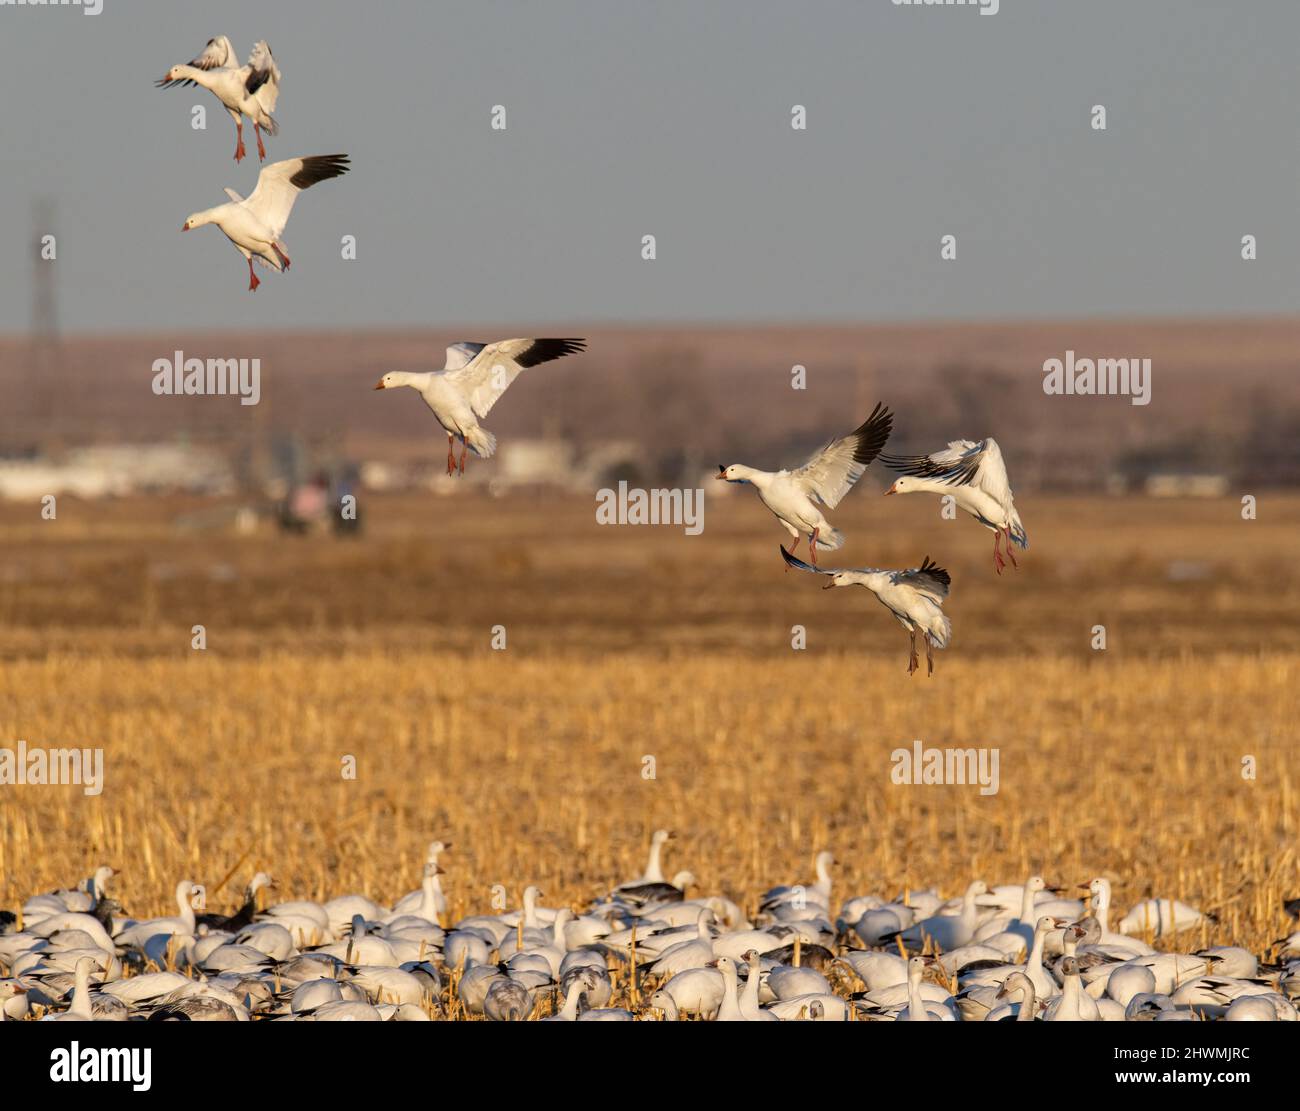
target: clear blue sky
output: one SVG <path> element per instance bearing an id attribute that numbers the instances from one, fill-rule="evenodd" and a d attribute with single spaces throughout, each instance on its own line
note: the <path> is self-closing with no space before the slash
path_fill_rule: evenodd
<path id="1" fill-rule="evenodd" d="M 5 107 L 0 240 L 0 333 L 29 326 L 31 203 L 40 194 L 57 198 L 59 316 L 65 331 L 492 324 L 508 333 L 529 322 L 699 322 L 1182 315 L 1291 312 L 1300 297 L 1300 5 L 1291 0 L 1004 0 L 995 17 L 968 8 L 897 8 L 890 1 L 632 0 L 275 0 L 104 0 L 104 12 L 0 6 L 0 89 Z M 249 295 L 243 261 L 215 228 L 179 233 L 187 214 L 223 201 L 222 186 L 252 191 L 257 162 L 233 163 L 234 128 L 205 90 L 155 90 L 152 81 L 221 33 L 245 55 L 257 37 L 269 39 L 285 77 L 269 159 L 342 151 L 353 156 L 354 173 L 304 195 L 286 233 L 295 268 Z M 1088 127 L 1091 104 L 1106 104 L 1110 128 L 1100 135 Z M 1240 236 L 1259 236 L 1259 262 L 1239 262 Z M 958 262 L 938 261 L 941 234 L 958 236 Z M 339 260 L 341 235 L 358 237 L 358 262 Z M 190 130 L 191 105 L 208 107 L 208 131 Z M 640 260 L 641 235 L 657 235 L 658 260 Z M 807 106 L 808 130 L 790 129 L 793 104 Z M 494 104 L 507 107 L 506 132 L 489 128 Z"/>

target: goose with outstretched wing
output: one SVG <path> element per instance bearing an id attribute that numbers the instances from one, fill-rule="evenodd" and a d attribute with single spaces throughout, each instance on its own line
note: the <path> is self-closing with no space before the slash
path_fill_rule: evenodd
<path id="1" fill-rule="evenodd" d="M 781 545 L 781 554 L 788 567 L 823 575 L 829 578 L 823 589 L 856 585 L 868 588 L 910 634 L 911 644 L 908 672 L 909 676 L 919 668 L 916 634 L 921 632 L 926 648 L 928 675 L 934 674 L 932 648 L 946 649 L 951 637 L 951 622 L 941 609 L 950 589 L 950 576 L 947 570 L 925 557 L 919 567 L 905 570 L 890 570 L 869 568 L 849 569 L 821 568 L 807 564 L 792 555 Z"/>
<path id="2" fill-rule="evenodd" d="M 523 370 L 566 356 L 586 351 L 586 341 L 581 338 L 514 338 L 486 344 L 465 341 L 452 344 L 446 350 L 446 365 L 442 370 L 421 373 L 395 371 L 384 374 L 374 389 L 409 387 L 416 389 L 448 435 L 447 474 L 463 474 L 468 449 L 482 458 L 492 457 L 496 449 L 496 437 L 479 424 Z M 462 440 L 458 469 L 453 450 L 456 436 Z"/>
<path id="3" fill-rule="evenodd" d="M 834 440 L 797 469 L 768 472 L 741 464 L 720 465 L 715 480 L 752 485 L 763 503 L 789 532 L 796 548 L 801 537 L 808 537 L 812 563 L 816 566 L 818 550 L 835 551 L 844 544 L 844 534 L 830 524 L 822 512 L 821 506 L 834 509 L 881 452 L 889 436 L 893 417 L 888 408 L 878 403 L 869 417 L 855 431 Z"/>
<path id="4" fill-rule="evenodd" d="M 881 456 L 881 462 L 901 474 L 885 495 L 924 492 L 951 495 L 958 506 L 995 533 L 993 558 L 995 570 L 999 575 L 1006 563 L 1000 548 L 1001 538 L 1006 537 L 1006 557 L 1018 568 L 1011 545 L 1028 549 L 1027 535 L 1015 505 L 1002 454 L 997 442 L 990 437 L 980 441 L 959 440 L 949 443 L 948 448 L 923 456 Z"/>

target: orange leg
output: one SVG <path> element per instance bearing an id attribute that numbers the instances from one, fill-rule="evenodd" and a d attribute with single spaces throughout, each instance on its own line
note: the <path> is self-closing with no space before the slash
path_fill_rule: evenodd
<path id="1" fill-rule="evenodd" d="M 995 537 L 993 555 L 995 571 L 1000 575 L 1005 564 L 1000 549 L 1000 543 L 1002 535 L 1001 530 L 995 530 Z"/>
<path id="2" fill-rule="evenodd" d="M 801 534 L 796 534 L 793 542 L 788 550 L 791 555 L 793 555 L 801 538 Z M 787 564 L 784 569 L 788 573 L 789 569 L 789 565 Z"/>
<path id="3" fill-rule="evenodd" d="M 811 556 L 811 562 L 813 566 L 817 566 L 817 543 L 819 532 L 819 528 L 813 530 L 809 543 Z"/>
<path id="4" fill-rule="evenodd" d="M 250 276 L 250 283 L 248 287 L 250 291 L 256 291 L 260 284 L 261 284 L 254 271 L 253 261 L 251 256 L 248 261 Z"/>
<path id="5" fill-rule="evenodd" d="M 265 160 L 266 154 L 261 135 L 260 126 L 255 122 L 254 124 L 260 162 Z"/>
<path id="6" fill-rule="evenodd" d="M 291 261 L 278 243 L 272 243 L 272 246 L 281 263 L 283 270 L 287 271 L 291 265 Z"/>
<path id="7" fill-rule="evenodd" d="M 1014 568 L 1018 569 L 1018 563 L 1014 555 L 1013 548 L 1013 543 L 1010 532 L 1008 527 L 1005 531 L 1006 540 L 1005 547 L 1006 556 L 1009 557 Z"/>
<path id="8" fill-rule="evenodd" d="M 909 662 L 907 672 L 910 677 L 919 668 L 919 660 L 916 648 L 915 639 L 915 630 L 910 632 L 911 644 Z"/>
<path id="9" fill-rule="evenodd" d="M 455 461 L 453 449 L 454 445 L 454 438 L 452 434 L 448 432 L 447 474 L 452 476 L 455 472 Z"/>
<path id="10" fill-rule="evenodd" d="M 245 156 L 246 152 L 242 136 L 242 117 L 237 123 L 237 146 L 234 159 L 238 164 Z"/>
<path id="11" fill-rule="evenodd" d="M 463 440 L 462 443 L 462 450 L 459 461 L 459 471 L 460 475 L 464 476 L 468 447 L 467 442 Z"/>

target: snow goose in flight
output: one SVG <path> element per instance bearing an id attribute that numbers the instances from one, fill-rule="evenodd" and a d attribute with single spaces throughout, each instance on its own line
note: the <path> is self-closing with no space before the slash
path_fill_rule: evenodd
<path id="1" fill-rule="evenodd" d="M 312 185 L 346 174 L 350 167 L 348 155 L 335 154 L 292 159 L 264 166 L 260 172 L 255 191 L 246 199 L 230 188 L 225 189 L 231 202 L 189 215 L 182 227 L 182 232 L 208 224 L 216 224 L 248 262 L 250 277 L 249 291 L 255 291 L 261 283 L 252 269 L 254 257 L 278 272 L 286 270 L 292 265 L 282 235 L 298 195 Z"/>
<path id="2" fill-rule="evenodd" d="M 246 115 L 254 124 L 260 161 L 267 157 L 261 135 L 263 131 L 272 136 L 278 134 L 278 125 L 272 115 L 276 106 L 281 75 L 267 43 L 261 40 L 255 44 L 246 64 L 241 67 L 232 44 L 226 36 L 211 39 L 203 51 L 189 63 L 173 65 L 155 85 L 160 88 L 200 85 L 213 93 L 227 110 L 237 126 L 237 146 L 234 158 L 238 163 L 246 154 L 242 136 L 242 120 Z"/>
<path id="3" fill-rule="evenodd" d="M 779 551 L 788 566 L 829 576 L 831 581 L 824 588 L 859 585 L 869 589 L 910 633 L 911 649 L 908 668 L 909 676 L 919 669 L 915 635 L 920 631 L 925 643 L 929 676 L 933 674 L 932 648 L 946 649 L 951 636 L 951 624 L 941 607 L 949 592 L 950 578 L 948 571 L 925 557 L 920 567 L 906 570 L 854 569 L 826 569 L 806 564 L 789 553 L 782 545 Z"/>
<path id="4" fill-rule="evenodd" d="M 763 503 L 777 518 L 793 538 L 792 550 L 796 548 L 801 537 L 808 536 L 812 563 L 817 564 L 817 550 L 835 551 L 844 544 L 844 535 L 826 520 L 818 504 L 834 509 L 880 453 L 890 434 L 893 416 L 889 410 L 878 403 L 869 417 L 854 431 L 833 441 L 801 466 L 792 471 L 765 472 L 742 464 L 720 465 L 715 480 L 754 485 Z"/>
<path id="5" fill-rule="evenodd" d="M 1023 549 L 1028 547 L 1027 535 L 1015 506 L 1002 454 L 996 440 L 988 438 L 977 442 L 962 440 L 950 442 L 947 448 L 927 456 L 881 457 L 886 466 L 902 474 L 885 493 L 889 495 L 916 492 L 926 492 L 951 495 L 957 505 L 995 533 L 994 566 L 999 575 L 1006 562 L 1000 550 L 1001 538 L 1006 537 L 1006 555 L 1014 566 L 1018 566 L 1012 550 L 1013 543 Z"/>
<path id="6" fill-rule="evenodd" d="M 462 442 L 458 473 L 464 474 L 467 450 L 471 449 L 482 458 L 490 458 L 496 450 L 496 437 L 479 424 L 521 372 L 525 369 L 586 350 L 583 338 L 513 338 L 486 344 L 466 341 L 453 344 L 446 351 L 446 365 L 440 372 L 387 372 L 375 386 L 376 390 L 408 386 L 417 390 L 448 435 L 447 474 L 455 474 L 454 439 L 458 436 Z"/>

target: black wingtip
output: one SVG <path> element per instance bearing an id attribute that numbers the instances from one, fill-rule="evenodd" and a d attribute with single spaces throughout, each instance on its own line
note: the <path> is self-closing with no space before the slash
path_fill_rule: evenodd
<path id="1" fill-rule="evenodd" d="M 298 189 L 305 189 L 317 183 L 343 175 L 350 170 L 350 158 L 345 153 L 321 156 L 308 156 L 301 160 L 303 164 L 299 171 L 290 178 L 290 183 Z"/>
<path id="2" fill-rule="evenodd" d="M 883 449 L 892 431 L 893 413 L 882 403 L 878 402 L 870 415 L 853 433 L 857 440 L 853 456 L 855 463 L 868 464 L 874 461 Z"/>
<path id="3" fill-rule="evenodd" d="M 579 337 L 568 337 L 564 338 L 536 338 L 531 346 L 514 359 L 521 366 L 527 368 L 570 355 L 586 352 L 586 339 Z"/>
<path id="4" fill-rule="evenodd" d="M 950 573 L 944 568 L 932 561 L 927 554 L 917 572 L 929 575 L 947 587 L 951 587 L 951 580 Z"/>

